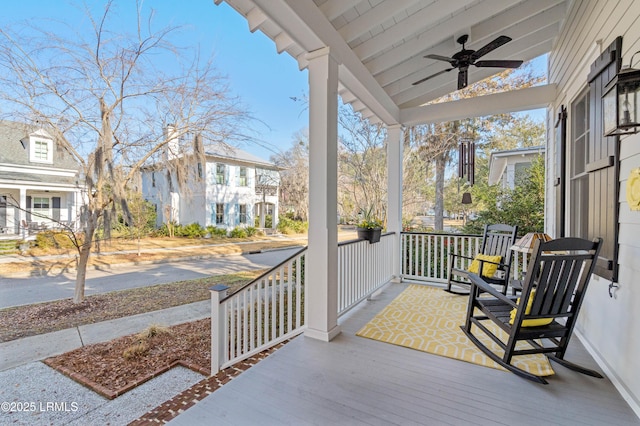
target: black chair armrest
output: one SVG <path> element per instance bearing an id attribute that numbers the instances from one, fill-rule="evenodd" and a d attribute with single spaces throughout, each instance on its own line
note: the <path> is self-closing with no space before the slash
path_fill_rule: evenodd
<path id="1" fill-rule="evenodd" d="M 473 273 L 469 273 L 468 277 L 471 282 L 471 286 L 470 293 L 473 298 L 477 294 L 477 289 L 483 292 L 488 293 L 501 301 L 510 305 L 514 307 L 514 308 L 518 306 L 515 301 L 508 297 L 504 295 L 498 291 L 485 281 L 478 275 Z"/>
<path id="2" fill-rule="evenodd" d="M 475 257 L 466 256 L 461 254 L 453 253 L 450 252 L 449 255 L 452 257 L 459 257 L 467 259 L 469 259 L 473 260 L 474 258 Z"/>

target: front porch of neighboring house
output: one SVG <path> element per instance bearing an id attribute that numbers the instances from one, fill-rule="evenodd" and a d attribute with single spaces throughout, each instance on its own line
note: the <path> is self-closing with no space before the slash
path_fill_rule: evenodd
<path id="1" fill-rule="evenodd" d="M 172 423 L 190 425 L 222 421 L 228 424 L 502 424 L 534 425 L 545 424 L 625 425 L 638 424 L 637 416 L 609 379 L 595 379 L 553 364 L 556 373 L 546 387 L 523 379 L 510 373 L 356 336 L 358 331 L 407 287 L 409 282 L 440 287 L 446 282 L 450 250 L 460 253 L 472 253 L 480 242 L 480 236 L 446 234 L 402 233 L 399 237 L 403 283 L 393 278 L 393 260 L 399 235 L 387 232 L 375 245 L 362 240 L 341 242 L 338 249 L 338 305 L 340 334 L 329 343 L 304 336 L 307 306 L 309 253 L 305 248 L 258 279 L 243 291 L 226 298 L 222 289 L 212 288 L 213 370 L 226 367 L 280 341 L 291 340 L 267 358 L 246 371 L 176 418 Z M 566 358 L 603 372 L 580 341 L 574 337 Z M 514 266 L 522 271 L 524 259 L 516 253 Z M 254 303 L 265 299 L 272 303 Z"/>
<path id="2" fill-rule="evenodd" d="M 55 186 L 23 186 L 13 185 L 6 187 L 0 187 L 0 239 L 30 239 L 38 232 L 50 229 L 61 229 L 66 226 L 77 227 L 81 211 L 81 192 L 76 188 L 71 188 Z"/>

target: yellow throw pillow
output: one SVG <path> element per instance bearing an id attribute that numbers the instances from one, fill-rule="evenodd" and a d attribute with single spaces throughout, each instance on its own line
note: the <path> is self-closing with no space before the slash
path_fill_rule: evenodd
<path id="1" fill-rule="evenodd" d="M 500 263 L 502 257 L 498 255 L 499 256 L 492 256 L 488 255 L 478 254 L 474 259 L 469 267 L 468 272 L 478 274 L 480 266 L 481 260 L 488 261 L 483 263 L 482 276 L 488 277 L 492 277 L 496 272 L 498 267 L 497 263 Z"/>
<path id="2" fill-rule="evenodd" d="M 542 326 L 550 324 L 553 320 L 553 318 L 540 318 L 538 319 L 531 319 L 522 321 L 522 327 L 533 327 Z M 534 297 L 535 293 L 535 289 L 531 291 L 530 296 L 527 303 L 525 314 L 529 314 L 531 310 Z M 516 315 L 517 309 L 513 308 L 510 313 L 510 319 L 509 324 L 513 325 Z M 520 301 L 519 297 L 516 302 L 519 306 Z"/>

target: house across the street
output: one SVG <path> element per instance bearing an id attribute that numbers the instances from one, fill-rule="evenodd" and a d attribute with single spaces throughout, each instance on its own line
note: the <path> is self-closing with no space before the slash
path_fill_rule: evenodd
<path id="1" fill-rule="evenodd" d="M 258 228 L 266 228 L 266 217 L 271 216 L 271 228 L 276 228 L 278 213 L 278 191 L 280 179 L 277 166 L 254 155 L 234 147 L 221 147 L 214 149 L 207 148 L 204 157 L 204 163 L 195 156 L 173 155 L 176 145 L 170 141 L 166 149 L 164 161 L 145 168 L 142 172 L 142 193 L 144 198 L 155 205 L 157 213 L 157 226 L 169 222 L 184 225 L 195 223 L 205 226 L 212 226 L 229 229 L 239 226 L 254 226 L 258 217 Z M 182 169 L 166 165 L 176 161 L 183 161 Z"/>
<path id="2" fill-rule="evenodd" d="M 0 120 L 0 236 L 24 236 L 32 231 L 67 226 L 77 226 L 79 222 L 82 202 L 82 187 L 79 183 L 79 166 L 69 153 L 56 143 L 55 139 L 43 129 L 16 122 Z"/>

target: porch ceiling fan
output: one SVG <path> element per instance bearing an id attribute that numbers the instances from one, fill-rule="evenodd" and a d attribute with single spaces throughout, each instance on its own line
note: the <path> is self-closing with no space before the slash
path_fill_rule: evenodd
<path id="1" fill-rule="evenodd" d="M 424 78 L 413 83 L 413 85 L 417 85 L 437 76 L 457 68 L 459 70 L 458 77 L 458 91 L 468 85 L 468 68 L 472 65 L 478 67 L 519 68 L 522 64 L 523 60 L 484 60 L 478 61 L 478 59 L 512 40 L 510 37 L 502 35 L 495 39 L 476 51 L 465 49 L 465 44 L 468 40 L 468 35 L 461 35 L 456 42 L 462 45 L 462 50 L 454 54 L 450 57 L 432 54 L 424 56 L 426 58 L 449 62 L 451 67 Z"/>

